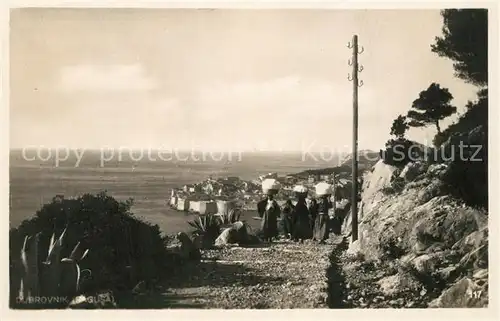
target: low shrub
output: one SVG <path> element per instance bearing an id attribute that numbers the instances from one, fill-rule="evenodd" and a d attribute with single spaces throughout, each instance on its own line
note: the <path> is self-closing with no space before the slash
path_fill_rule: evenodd
<path id="1" fill-rule="evenodd" d="M 402 168 L 412 160 L 415 160 L 418 156 L 417 152 L 414 147 L 417 145 L 413 142 L 404 138 L 399 138 L 397 139 L 392 139 L 388 140 L 385 147 L 385 151 L 381 151 L 381 157 L 384 163 L 390 165 Z"/>
<path id="2" fill-rule="evenodd" d="M 392 260 L 397 259 L 404 255 L 406 251 L 404 247 L 394 231 L 390 231 L 385 233 L 382 233 L 377 236 L 379 247 L 383 255 L 382 257 Z"/>
<path id="3" fill-rule="evenodd" d="M 481 90 L 478 94 L 478 100 L 467 104 L 467 111 L 459 118 L 457 122 L 451 125 L 441 133 L 435 136 L 434 140 L 434 144 L 440 147 L 442 162 L 448 163 L 448 168 L 442 178 L 448 185 L 451 194 L 464 200 L 468 205 L 488 208 L 488 90 Z"/>
<path id="4" fill-rule="evenodd" d="M 380 191 L 386 195 L 391 195 L 399 193 L 403 191 L 405 187 L 406 183 L 404 179 L 404 178 L 398 176 L 399 171 L 395 171 L 396 175 L 392 175 L 390 185 L 385 187 Z"/>
<path id="5" fill-rule="evenodd" d="M 479 125 L 485 126 L 487 132 L 488 120 L 488 102 L 487 91 L 478 97 L 480 98 L 475 102 L 469 102 L 466 107 L 467 107 L 467 111 L 454 123 L 447 127 L 446 129 L 439 133 L 434 137 L 433 144 L 436 146 L 440 146 L 453 136 L 454 134 L 459 133 L 469 132 Z"/>
<path id="6" fill-rule="evenodd" d="M 465 151 L 455 148 L 453 157 L 442 177 L 443 181 L 449 185 L 451 194 L 464 200 L 468 205 L 488 208 L 488 141 L 486 129 L 480 126 L 467 133 L 464 138 L 460 138 L 458 143 L 454 142 L 455 147 L 463 141 L 467 147 Z"/>
<path id="7" fill-rule="evenodd" d="M 148 281 L 160 278 L 164 268 L 168 267 L 168 261 L 169 255 L 165 248 L 166 238 L 162 236 L 158 226 L 144 222 L 135 217 L 130 211 L 133 204 L 132 200 L 120 202 L 103 192 L 94 195 L 85 194 L 77 198 L 67 199 L 63 197 L 57 197 L 37 211 L 34 217 L 24 221 L 16 228 L 12 228 L 9 233 L 11 290 L 15 290 L 20 278 L 20 258 L 18 254 L 22 248 L 25 236 L 31 236 L 39 233 L 41 247 L 47 247 L 53 233 L 59 234 L 66 228 L 66 238 L 60 253 L 63 257 L 68 256 L 77 243 L 81 243 L 82 248 L 90 249 L 89 253 L 81 266 L 82 270 L 86 269 L 93 271 L 87 280 L 82 281 L 81 292 L 86 293 L 103 290 L 121 291 L 130 289 L 142 280 Z"/>
<path id="8" fill-rule="evenodd" d="M 396 193 L 395 189 L 391 186 L 387 186 L 383 188 L 381 189 L 383 190 L 381 190 L 383 194 L 388 195 L 392 195 Z"/>
<path id="9" fill-rule="evenodd" d="M 394 191 L 398 193 L 402 191 L 403 191 L 404 188 L 406 183 L 404 179 L 405 178 L 400 177 L 396 177 L 391 183 L 392 188 L 393 186 Z"/>

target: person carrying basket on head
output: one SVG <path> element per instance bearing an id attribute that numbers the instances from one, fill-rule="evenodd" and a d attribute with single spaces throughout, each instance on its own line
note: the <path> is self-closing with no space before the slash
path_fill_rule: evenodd
<path id="1" fill-rule="evenodd" d="M 292 232 L 293 234 L 293 218 L 294 206 L 291 201 L 292 200 L 288 199 L 283 207 L 281 211 L 281 218 L 283 234 L 285 238 L 291 238 Z"/>
<path id="2" fill-rule="evenodd" d="M 325 182 L 320 182 L 315 186 L 316 194 L 318 198 L 318 212 L 316 217 L 315 222 L 313 233 L 313 239 L 320 243 L 324 243 L 328 239 L 329 235 L 329 219 L 328 210 L 333 207 L 330 197 L 332 193 L 332 186 Z"/>
<path id="3" fill-rule="evenodd" d="M 294 189 L 294 194 L 297 199 L 297 203 L 295 206 L 293 214 L 293 228 L 292 239 L 295 241 L 302 241 L 311 237 L 311 232 L 309 215 L 309 211 L 307 206 L 306 201 L 308 190 L 305 186 L 301 185 L 297 185 Z"/>
<path id="4" fill-rule="evenodd" d="M 280 217 L 281 210 L 279 206 L 274 197 L 278 192 L 280 188 L 279 182 L 275 179 L 265 179 L 262 183 L 262 190 L 266 197 L 264 200 L 260 201 L 257 205 L 258 211 L 261 218 L 261 230 L 264 241 L 270 241 L 274 238 L 278 238 L 278 226 L 277 222 L 279 215 Z"/>

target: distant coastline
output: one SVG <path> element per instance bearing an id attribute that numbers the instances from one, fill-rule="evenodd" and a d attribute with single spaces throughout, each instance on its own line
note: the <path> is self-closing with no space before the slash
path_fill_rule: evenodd
<path id="1" fill-rule="evenodd" d="M 62 161 L 56 168 L 53 159 L 46 161 L 27 161 L 23 159 L 19 149 L 11 149 L 10 158 L 10 195 L 9 218 L 11 228 L 18 225 L 22 220 L 33 216 L 40 207 L 55 195 L 76 196 L 86 193 L 95 193 L 105 190 L 112 196 L 119 200 L 125 200 L 130 197 L 134 198 L 134 213 L 155 224 L 167 233 L 178 231 L 183 228 L 191 216 L 182 215 L 167 206 L 171 189 L 203 180 L 211 175 L 215 178 L 233 176 L 237 176 L 244 180 L 252 180 L 270 172 L 276 172 L 281 176 L 298 173 L 307 170 L 334 167 L 337 162 L 315 161 L 311 159 L 301 160 L 300 155 L 283 153 L 278 157 L 271 153 L 250 153 L 239 162 L 196 162 L 192 161 L 178 162 L 153 162 L 146 159 L 136 163 L 127 158 L 106 163 L 104 167 L 100 167 L 99 158 L 99 151 L 89 152 L 85 154 L 78 167 L 75 167 L 75 156 L 70 156 L 67 161 Z"/>
<path id="2" fill-rule="evenodd" d="M 314 184 L 323 181 L 332 184 L 339 189 L 335 194 L 342 198 L 349 198 L 352 184 L 352 155 L 347 155 L 338 166 L 315 169 L 309 169 L 294 173 L 285 173 L 280 175 L 276 172 L 271 172 L 249 180 L 244 180 L 237 176 L 230 176 L 214 178 L 210 175 L 204 180 L 172 188 L 169 203 L 170 207 L 178 211 L 204 215 L 209 214 L 226 214 L 227 208 L 236 207 L 246 211 L 251 210 L 256 210 L 257 203 L 261 198 L 261 181 L 267 178 L 272 178 L 278 180 L 282 186 L 275 198 L 281 206 L 288 199 L 293 198 L 293 186 L 297 184 L 304 185 L 314 194 Z M 358 164 L 360 174 L 374 165 L 379 159 L 379 153 L 368 150 L 359 152 Z"/>

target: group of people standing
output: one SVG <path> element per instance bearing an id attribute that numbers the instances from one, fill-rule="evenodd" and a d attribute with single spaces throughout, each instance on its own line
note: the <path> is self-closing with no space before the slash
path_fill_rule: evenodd
<path id="1" fill-rule="evenodd" d="M 312 239 L 323 244 L 329 236 L 329 209 L 333 207 L 330 197 L 332 193 L 332 185 L 325 183 L 319 183 L 316 187 L 316 193 L 317 199 L 312 198 L 308 207 L 306 202 L 308 191 L 305 186 L 299 185 L 294 188 L 295 197 L 297 201 L 295 206 L 289 198 L 286 202 L 282 209 L 274 198 L 279 189 L 279 183 L 272 179 L 263 182 L 263 191 L 266 196 L 264 200 L 260 201 L 257 206 L 261 222 L 262 235 L 265 241 L 270 241 L 274 238 L 279 238 L 278 223 L 277 223 L 279 217 L 282 223 L 282 229 L 284 236 L 295 241 L 302 241 L 306 239 Z"/>

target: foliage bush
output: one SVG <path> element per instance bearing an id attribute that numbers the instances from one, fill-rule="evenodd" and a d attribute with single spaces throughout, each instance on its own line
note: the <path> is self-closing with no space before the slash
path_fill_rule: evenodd
<path id="1" fill-rule="evenodd" d="M 442 149 L 441 153 L 448 163 L 448 167 L 442 179 L 449 185 L 452 194 L 463 199 L 468 205 L 477 206 L 488 208 L 488 103 L 487 90 L 481 90 L 478 94 L 479 100 L 473 103 L 469 102 L 467 106 L 467 112 L 459 118 L 458 122 L 449 126 L 448 128 L 434 138 L 434 144 L 438 146 Z M 462 149 L 459 144 L 463 145 Z"/>
<path id="2" fill-rule="evenodd" d="M 381 189 L 383 190 L 381 190 L 383 194 L 388 195 L 392 195 L 396 193 L 396 192 L 392 186 L 387 186 L 383 188 Z"/>
<path id="3" fill-rule="evenodd" d="M 443 21 L 442 36 L 436 37 L 435 42 L 431 47 L 433 52 L 437 53 L 441 57 L 446 57 L 452 60 L 455 72 L 455 76 L 469 83 L 480 86 L 488 85 L 488 9 L 468 9 L 446 9 L 441 11 Z"/>
<path id="4" fill-rule="evenodd" d="M 467 107 L 467 111 L 462 115 L 461 115 L 457 121 L 449 126 L 444 130 L 440 133 L 436 134 L 432 143 L 436 146 L 440 146 L 448 140 L 453 134 L 460 133 L 468 132 L 480 125 L 484 126 L 486 133 L 488 126 L 488 106 L 487 91 L 479 91 L 479 100 L 476 102 L 469 102 L 466 107 Z"/>
<path id="5" fill-rule="evenodd" d="M 396 194 L 401 192 L 404 190 L 406 183 L 404 179 L 400 177 L 396 177 L 391 181 L 390 185 L 385 187 L 381 190 L 384 194 L 389 195 Z"/>
<path id="6" fill-rule="evenodd" d="M 76 244 L 81 241 L 81 247 L 90 249 L 88 256 L 81 266 L 81 270 L 88 269 L 92 271 L 91 276 L 82 283 L 81 292 L 86 293 L 102 290 L 122 291 L 130 289 L 142 280 L 149 281 L 161 277 L 161 272 L 167 265 L 169 256 L 165 246 L 167 239 L 162 236 L 158 226 L 144 222 L 134 217 L 130 211 L 133 201 L 119 202 L 104 192 L 95 195 L 85 194 L 77 198 L 67 199 L 56 197 L 49 203 L 44 205 L 33 218 L 25 220 L 16 228 L 12 228 L 9 233 L 11 284 L 11 290 L 19 278 L 20 259 L 18 255 L 22 247 L 25 236 L 40 233 L 40 242 L 43 246 L 47 246 L 53 233 L 59 234 L 66 228 L 66 240 L 60 254 L 64 256 L 69 255 Z"/>
<path id="7" fill-rule="evenodd" d="M 483 140 L 482 147 L 473 159 L 461 159 L 458 155 L 449 163 L 447 171 L 443 174 L 443 180 L 450 188 L 452 194 L 464 200 L 468 205 L 488 208 L 488 152 L 487 141 L 484 137 L 487 135 L 482 128 L 478 128 L 474 133 L 484 136 L 479 140 Z"/>
<path id="8" fill-rule="evenodd" d="M 384 257 L 391 260 L 400 258 L 402 256 L 406 253 L 404 247 L 398 239 L 397 234 L 393 231 L 391 231 L 386 233 L 382 233 L 377 236 L 379 247 L 383 254 L 382 257 Z"/>
<path id="9" fill-rule="evenodd" d="M 481 161 L 462 160 L 451 151 L 451 155 L 455 156 L 451 162 L 444 178 L 455 195 L 465 200 L 468 204 L 488 208 L 488 53 L 488 11 L 484 9 L 446 9 L 441 12 L 443 19 L 443 35 L 436 38 L 436 43 L 432 45 L 432 51 L 453 61 L 453 66 L 457 77 L 479 87 L 477 102 L 467 102 L 467 111 L 453 124 L 434 138 L 435 146 L 447 145 L 451 147 L 457 147 L 463 139 L 470 144 L 477 144 L 481 145 L 480 155 Z M 474 129 L 483 128 L 478 131 Z"/>
<path id="10" fill-rule="evenodd" d="M 196 236 L 200 236 L 211 242 L 215 241 L 215 240 L 219 235 L 221 231 L 221 219 L 217 215 L 211 214 L 205 215 L 200 215 L 194 220 L 187 223 L 194 229 L 192 233 Z"/>
<path id="11" fill-rule="evenodd" d="M 381 157 L 384 163 L 390 165 L 398 167 L 404 167 L 409 162 L 413 159 L 416 159 L 409 153 L 413 152 L 413 147 L 416 144 L 408 139 L 402 138 L 388 140 L 385 147 L 385 151 L 381 151 Z"/>

